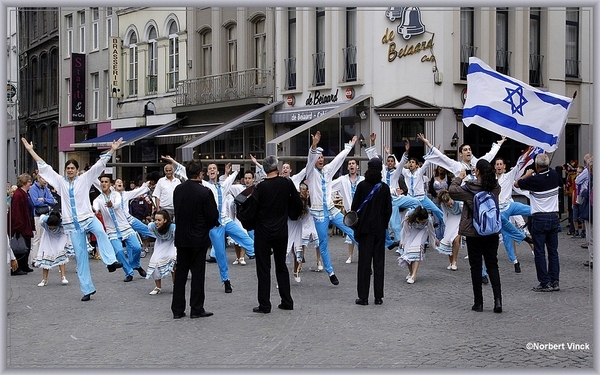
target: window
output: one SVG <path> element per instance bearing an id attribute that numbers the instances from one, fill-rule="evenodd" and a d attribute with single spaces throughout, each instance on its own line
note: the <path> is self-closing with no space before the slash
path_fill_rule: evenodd
<path id="1" fill-rule="evenodd" d="M 565 53 L 566 57 L 565 76 L 570 77 L 579 78 L 579 8 L 567 8 L 566 15 L 566 48 Z"/>
<path id="2" fill-rule="evenodd" d="M 111 7 L 106 7 L 106 16 L 109 17 L 107 16 L 112 16 L 113 12 L 113 8 Z"/>
<path id="3" fill-rule="evenodd" d="M 392 119 L 392 143 L 391 152 L 397 155 L 401 155 L 404 151 L 405 147 L 405 140 L 408 140 L 410 144 L 411 154 L 418 155 L 424 155 L 425 151 L 423 143 L 416 138 L 416 134 L 423 133 L 425 126 L 425 120 L 422 118 L 410 118 L 406 119 Z M 422 157 L 417 157 L 422 161 Z"/>
<path id="4" fill-rule="evenodd" d="M 113 117 L 113 113 L 112 100 L 110 88 L 110 76 L 108 70 L 104 71 L 105 76 L 106 98 L 106 102 L 107 106 L 106 111 L 106 115 L 107 119 L 109 119 Z"/>
<path id="5" fill-rule="evenodd" d="M 79 44 L 80 53 L 85 53 L 85 11 L 83 11 L 78 13 L 79 15 L 80 23 Z"/>
<path id="6" fill-rule="evenodd" d="M 178 32 L 178 27 L 176 21 L 171 21 L 169 28 L 169 52 L 168 75 L 168 90 L 176 90 L 176 84 L 179 78 L 178 76 L 179 70 L 179 44 L 177 32 Z"/>
<path id="7" fill-rule="evenodd" d="M 99 116 L 100 97 L 99 86 L 99 73 L 95 73 L 91 75 L 92 87 L 92 119 L 94 120 L 98 120 Z"/>
<path id="8" fill-rule="evenodd" d="M 541 30 L 540 19 L 540 8 L 531 8 L 530 13 L 530 23 L 529 27 L 530 33 L 529 38 L 529 84 L 535 87 L 539 87 L 543 86 L 542 79 L 542 67 L 543 57 L 540 53 L 540 39 L 541 35 L 540 30 Z"/>
<path id="9" fill-rule="evenodd" d="M 286 79 L 285 84 L 285 89 L 289 90 L 292 89 L 296 89 L 296 12 L 295 8 L 288 8 L 288 57 L 285 61 L 285 65 L 286 71 L 285 75 Z"/>
<path id="10" fill-rule="evenodd" d="M 355 6 L 350 8 L 346 8 L 346 46 L 343 50 L 344 62 L 344 69 L 343 82 L 357 81 L 357 10 Z"/>
<path id="11" fill-rule="evenodd" d="M 212 33 L 210 30 L 205 32 L 201 35 L 202 45 L 202 69 L 201 67 L 202 76 L 208 76 L 212 74 Z"/>
<path id="12" fill-rule="evenodd" d="M 136 96 L 138 93 L 138 65 L 137 46 L 136 44 L 138 40 L 136 32 L 131 32 L 129 39 L 129 61 L 128 78 L 128 82 L 129 96 Z"/>
<path id="13" fill-rule="evenodd" d="M 98 27 L 99 13 L 99 9 L 97 8 L 92 8 L 92 18 L 93 22 L 92 27 L 92 50 L 98 50 L 99 48 L 99 31 Z"/>
<path id="14" fill-rule="evenodd" d="M 55 107 L 58 103 L 58 94 L 59 96 L 58 87 L 59 74 L 58 69 L 58 60 L 59 62 L 58 52 L 57 48 L 53 48 L 50 53 L 51 74 L 50 89 L 50 105 Z"/>
<path id="15" fill-rule="evenodd" d="M 33 86 L 33 82 L 35 77 L 39 77 L 39 66 L 37 58 L 33 57 L 31 61 L 30 81 L 32 85 Z M 32 96 L 32 105 L 31 109 L 33 113 L 39 111 L 40 105 L 40 96 L 39 91 L 36 90 Z M 30 87 L 34 90 L 35 87 Z"/>
<path id="16" fill-rule="evenodd" d="M 148 31 L 148 83 L 147 81 L 148 89 L 148 93 L 157 93 L 157 65 L 158 61 L 157 44 L 157 32 L 155 27 L 151 26 Z"/>
<path id="17" fill-rule="evenodd" d="M 73 18 L 72 14 L 68 14 L 70 15 L 65 16 L 65 22 L 67 29 L 67 56 L 70 56 L 73 51 Z"/>
<path id="18" fill-rule="evenodd" d="M 228 63 L 227 70 L 231 72 L 237 71 L 237 29 L 236 25 L 231 25 L 227 30 L 227 51 L 228 49 L 227 62 Z"/>
<path id="19" fill-rule="evenodd" d="M 104 47 L 109 48 L 110 46 L 110 39 L 112 35 L 112 30 L 113 22 L 112 18 L 107 18 L 106 21 L 106 36 L 105 40 L 106 46 Z"/>
<path id="20" fill-rule="evenodd" d="M 65 81 L 67 89 L 66 88 L 67 96 L 67 110 L 68 116 L 67 114 L 68 122 L 72 122 L 71 117 L 71 87 L 70 80 L 68 77 Z"/>
<path id="21" fill-rule="evenodd" d="M 496 15 L 496 71 L 504 74 L 509 75 L 509 69 L 511 53 L 508 49 L 508 8 L 497 8 Z"/>
<path id="22" fill-rule="evenodd" d="M 40 56 L 40 65 L 41 75 L 40 75 L 42 83 L 40 93 L 40 107 L 47 108 L 48 104 L 48 95 L 49 85 L 45 84 L 49 82 L 48 74 L 49 70 L 48 59 L 48 55 L 45 53 Z"/>
<path id="23" fill-rule="evenodd" d="M 313 82 L 313 86 L 320 86 L 325 84 L 325 12 L 324 8 L 320 8 L 318 7 L 316 11 L 316 52 L 313 56 L 314 72 Z"/>
<path id="24" fill-rule="evenodd" d="M 476 48 L 474 45 L 474 8 L 467 7 L 469 8 L 461 8 L 460 13 L 460 79 L 465 80 L 468 72 L 469 57 L 475 56 Z"/>
<path id="25" fill-rule="evenodd" d="M 255 59 L 254 64 L 257 69 L 266 69 L 266 41 L 265 22 L 264 18 L 254 23 L 254 41 Z"/>

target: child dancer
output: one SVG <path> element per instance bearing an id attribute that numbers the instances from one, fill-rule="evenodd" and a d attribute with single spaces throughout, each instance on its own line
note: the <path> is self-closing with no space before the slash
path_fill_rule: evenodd
<path id="1" fill-rule="evenodd" d="M 39 221 L 42 230 L 39 249 L 35 263 L 38 268 L 42 268 L 43 280 L 38 284 L 39 288 L 47 285 L 49 269 L 58 266 L 61 274 L 61 283 L 64 285 L 68 284 L 66 277 L 66 264 L 69 260 L 67 256 L 67 250 L 66 246 L 68 241 L 68 235 L 64 233 L 60 213 L 52 211 L 47 215 L 41 215 Z"/>
<path id="2" fill-rule="evenodd" d="M 152 236 L 156 238 L 154 249 L 147 270 L 147 274 L 146 279 L 153 277 L 156 287 L 148 294 L 153 295 L 161 293 L 161 280 L 171 274 L 174 283 L 175 272 L 176 252 L 174 241 L 175 224 L 171 220 L 169 213 L 164 210 L 158 210 L 154 216 L 154 222 L 148 223 L 148 228 Z"/>

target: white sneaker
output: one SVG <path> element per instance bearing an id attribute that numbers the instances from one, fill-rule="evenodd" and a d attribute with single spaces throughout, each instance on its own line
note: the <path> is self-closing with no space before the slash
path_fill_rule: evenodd
<path id="1" fill-rule="evenodd" d="M 408 274 L 405 279 L 408 280 L 410 277 L 411 279 L 411 274 Z"/>
<path id="2" fill-rule="evenodd" d="M 348 258 L 345 263 L 348 264 L 350 264 L 352 261 L 352 259 L 350 258 Z"/>
<path id="3" fill-rule="evenodd" d="M 62 277 L 61 283 L 65 285 L 69 283 L 67 279 L 65 278 L 67 277 Z"/>
<path id="4" fill-rule="evenodd" d="M 294 273 L 294 278 L 295 282 L 299 283 L 301 282 L 301 278 L 298 273 Z"/>
<path id="5" fill-rule="evenodd" d="M 237 259 L 231 264 L 235 265 L 239 264 L 239 259 L 235 258 Z"/>
<path id="6" fill-rule="evenodd" d="M 446 267 L 447 270 L 451 270 L 452 269 L 452 265 L 451 264 Z"/>
<path id="7" fill-rule="evenodd" d="M 322 263 L 320 262 L 318 262 L 317 269 L 318 271 L 322 271 L 324 269 Z"/>
<path id="8" fill-rule="evenodd" d="M 247 264 L 244 258 L 242 257 L 243 258 L 239 258 L 239 264 L 241 265 L 245 265 Z"/>
<path id="9" fill-rule="evenodd" d="M 157 287 L 156 287 L 148 294 L 153 295 L 155 295 L 161 293 L 161 289 Z"/>
<path id="10" fill-rule="evenodd" d="M 457 271 L 457 265 L 456 264 L 452 264 L 451 266 L 451 270 L 455 271 L 456 269 Z"/>
<path id="11" fill-rule="evenodd" d="M 47 284 L 47 280 L 43 280 L 36 286 L 41 287 L 46 286 Z"/>
<path id="12" fill-rule="evenodd" d="M 412 284 L 414 284 L 415 281 L 414 280 L 412 277 L 410 277 L 406 279 L 407 283 Z"/>

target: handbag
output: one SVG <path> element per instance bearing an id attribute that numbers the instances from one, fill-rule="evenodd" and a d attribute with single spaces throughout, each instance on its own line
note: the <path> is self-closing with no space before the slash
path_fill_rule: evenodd
<path id="1" fill-rule="evenodd" d="M 48 214 L 50 211 L 50 207 L 46 205 L 47 206 L 35 207 L 35 213 L 39 216 L 46 214 Z"/>
<path id="2" fill-rule="evenodd" d="M 18 239 L 16 234 L 10 238 L 10 246 L 16 258 L 17 257 L 27 254 L 28 249 L 23 236 L 19 236 Z"/>
<path id="3" fill-rule="evenodd" d="M 374 193 L 378 190 L 381 185 L 381 183 L 377 183 L 356 211 L 349 211 L 344 215 L 343 222 L 346 226 L 350 227 L 355 226 L 358 222 L 358 212 L 361 211 L 364 206 L 372 197 Z"/>

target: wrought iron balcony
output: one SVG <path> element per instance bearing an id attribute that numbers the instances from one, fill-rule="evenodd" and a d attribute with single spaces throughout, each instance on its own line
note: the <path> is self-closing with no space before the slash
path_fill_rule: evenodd
<path id="1" fill-rule="evenodd" d="M 285 59 L 286 76 L 285 87 L 286 90 L 291 90 L 296 89 L 297 85 L 296 80 L 297 77 L 296 72 L 296 59 L 295 57 L 291 57 L 287 59 Z"/>
<path id="2" fill-rule="evenodd" d="M 356 46 L 348 46 L 347 48 L 343 48 L 344 62 L 344 71 L 343 82 L 351 82 L 357 80 L 357 50 Z"/>
<path id="3" fill-rule="evenodd" d="M 530 54 L 529 59 L 529 85 L 536 87 L 543 87 L 542 70 L 542 65 L 544 57 L 543 55 L 535 54 Z"/>
<path id="4" fill-rule="evenodd" d="M 176 106 L 186 106 L 206 104 L 240 99 L 262 97 L 268 97 L 273 94 L 272 73 L 268 70 L 258 69 L 254 68 L 248 70 L 231 72 L 180 81 L 177 81 Z"/>
<path id="5" fill-rule="evenodd" d="M 508 75 L 510 75 L 510 61 L 512 53 L 511 51 L 508 51 L 501 48 L 496 50 L 496 71 L 503 74 Z"/>
<path id="6" fill-rule="evenodd" d="M 319 52 L 312 55 L 313 57 L 314 72 L 313 79 L 313 86 L 321 86 L 325 84 L 325 52 Z"/>

